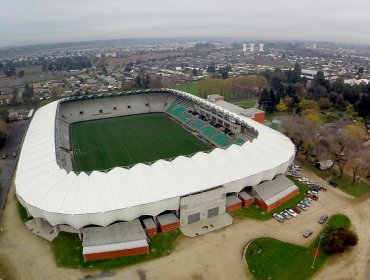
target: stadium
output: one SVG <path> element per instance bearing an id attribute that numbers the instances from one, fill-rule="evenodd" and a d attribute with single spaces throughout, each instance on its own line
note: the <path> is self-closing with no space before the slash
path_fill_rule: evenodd
<path id="1" fill-rule="evenodd" d="M 50 240 L 63 231 L 76 233 L 82 238 L 85 259 L 90 260 L 144 253 L 148 251 L 146 237 L 155 234 L 157 230 L 164 232 L 180 227 L 186 230 L 186 226 L 220 217 L 248 200 L 253 201 L 268 211 L 297 192 L 296 187 L 282 177 L 294 159 L 295 147 L 289 139 L 280 133 L 247 117 L 236 114 L 213 103 L 183 92 L 171 89 L 151 89 L 116 93 L 107 93 L 98 95 L 73 97 L 55 101 L 39 109 L 34 115 L 24 141 L 18 164 L 15 181 L 17 198 L 32 219 L 27 226 L 34 232 Z M 276 182 L 277 188 L 270 182 Z"/>

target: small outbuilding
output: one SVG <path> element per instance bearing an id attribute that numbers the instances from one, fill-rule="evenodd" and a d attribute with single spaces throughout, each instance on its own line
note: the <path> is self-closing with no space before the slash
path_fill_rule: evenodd
<path id="1" fill-rule="evenodd" d="M 283 175 L 278 175 L 274 180 L 264 182 L 252 188 L 255 199 L 255 204 L 256 204 L 267 212 L 268 212 L 279 206 L 288 200 L 292 198 L 298 194 L 299 190 L 297 186 L 293 182 Z"/>
<path id="2" fill-rule="evenodd" d="M 252 200 L 253 201 L 251 196 L 246 193 L 248 192 L 243 191 L 239 193 L 239 197 L 242 202 L 242 205 L 246 207 L 252 204 Z"/>
<path id="3" fill-rule="evenodd" d="M 146 238 L 147 238 L 143 228 L 139 220 L 135 220 L 130 222 L 121 222 L 105 227 L 94 227 L 84 228 L 83 233 L 83 239 L 82 243 L 84 260 L 89 261 L 121 257 L 148 253 L 149 247 Z"/>
<path id="4" fill-rule="evenodd" d="M 148 237 L 152 236 L 157 235 L 157 227 L 152 218 L 146 218 L 148 219 L 144 219 L 143 222 L 145 231 Z"/>
<path id="5" fill-rule="evenodd" d="M 180 222 L 177 216 L 173 213 L 170 213 L 158 216 L 157 215 L 157 220 L 159 224 L 160 230 L 162 232 L 168 232 L 179 228 L 180 224 Z"/>
<path id="6" fill-rule="evenodd" d="M 226 208 L 228 213 L 230 213 L 237 210 L 241 209 L 242 205 L 242 201 L 238 198 L 239 197 L 235 195 L 231 195 L 226 197 Z"/>

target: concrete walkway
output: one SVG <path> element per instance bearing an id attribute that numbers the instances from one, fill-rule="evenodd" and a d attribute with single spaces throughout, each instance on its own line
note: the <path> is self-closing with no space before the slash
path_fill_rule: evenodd
<path id="1" fill-rule="evenodd" d="M 220 229 L 227 226 L 231 225 L 233 221 L 232 217 L 228 214 L 226 213 L 211 218 L 183 226 L 180 229 L 184 235 L 190 237 L 194 237 Z"/>

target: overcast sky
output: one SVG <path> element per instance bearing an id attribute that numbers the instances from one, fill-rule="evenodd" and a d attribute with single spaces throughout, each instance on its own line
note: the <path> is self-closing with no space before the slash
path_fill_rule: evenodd
<path id="1" fill-rule="evenodd" d="M 256 39 L 319 40 L 370 44 L 370 0 L 362 0 L 236 0 L 230 1 L 190 0 L 81 0 L 0 0 L 0 46 L 7 46 L 25 44 L 122 38 L 189 37 L 232 37 Z"/>

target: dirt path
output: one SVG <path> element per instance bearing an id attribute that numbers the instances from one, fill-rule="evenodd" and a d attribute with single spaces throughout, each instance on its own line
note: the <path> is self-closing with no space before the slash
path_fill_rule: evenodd
<path id="1" fill-rule="evenodd" d="M 321 214 L 332 214 L 340 212 L 349 216 L 352 221 L 352 227 L 359 236 L 359 244 L 349 252 L 342 255 L 331 258 L 327 264 L 315 275 L 314 279 L 369 279 L 370 244 L 369 239 L 370 203 L 369 199 L 355 199 L 336 189 L 328 187 L 328 191 L 321 194 L 319 201 L 314 203 L 309 209 L 297 218 L 281 224 L 273 220 L 266 221 L 242 220 L 224 229 L 195 238 L 182 237 L 178 243 L 175 250 L 170 256 L 120 269 L 115 269 L 109 279 L 237 279 L 251 279 L 251 275 L 244 265 L 242 258 L 242 252 L 245 245 L 255 238 L 262 236 L 270 236 L 301 245 L 308 245 L 314 238 L 306 239 L 302 237 L 302 232 L 309 228 L 314 229 L 314 235 L 318 234 L 323 227 L 316 221 Z M 87 275 L 99 275 L 101 271 L 84 271 L 58 268 L 55 263 L 49 243 L 30 233 L 19 219 L 16 206 L 13 187 L 9 195 L 2 223 L 3 230 L 0 234 L 0 272 L 0 277 L 9 276 L 5 279 L 80 279 Z M 304 176 L 316 181 L 323 185 L 327 184 L 309 171 L 303 170 Z"/>

